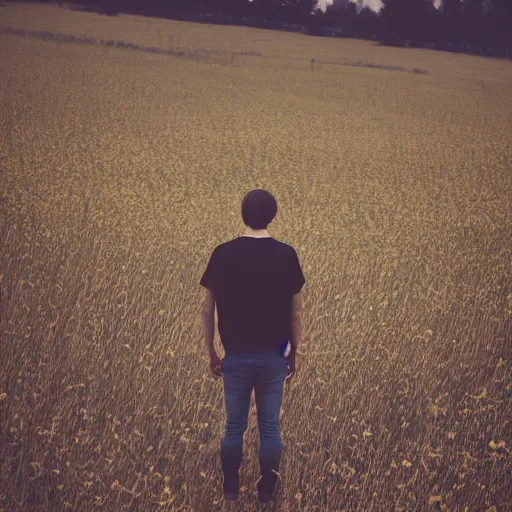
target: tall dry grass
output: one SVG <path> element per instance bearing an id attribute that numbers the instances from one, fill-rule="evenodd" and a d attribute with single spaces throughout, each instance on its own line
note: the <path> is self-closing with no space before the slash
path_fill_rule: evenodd
<path id="1" fill-rule="evenodd" d="M 269 233 L 297 248 L 305 276 L 302 340 L 295 377 L 285 391 L 281 418 L 283 453 L 280 475 L 283 485 L 275 510 L 334 511 L 510 510 L 511 503 L 511 276 L 511 63 L 427 51 L 383 48 L 359 41 L 330 41 L 293 34 L 162 21 L 163 32 L 187 37 L 189 48 L 258 52 L 225 65 L 97 45 L 82 45 L 0 33 L 0 134 L 1 309 L 0 326 L 0 511 L 222 510 L 220 442 L 225 419 L 222 382 L 209 379 L 199 314 L 203 293 L 198 283 L 213 247 L 243 232 L 239 203 L 249 189 L 263 187 L 275 193 L 280 209 Z M 136 17 L 109 18 L 46 7 L 8 6 L 1 26 L 40 30 L 81 34 L 84 26 L 133 44 L 158 44 L 154 30 L 142 37 Z M 252 408 L 246 435 L 240 510 L 256 510 L 255 483 L 259 474 L 256 414 Z M 430 75 L 338 64 L 357 61 L 429 70 Z M 309 62 L 314 54 L 322 65 L 312 70 Z"/>

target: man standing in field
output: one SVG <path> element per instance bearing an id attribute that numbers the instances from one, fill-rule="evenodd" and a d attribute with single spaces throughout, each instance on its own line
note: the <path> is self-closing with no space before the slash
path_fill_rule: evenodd
<path id="1" fill-rule="evenodd" d="M 277 213 L 277 201 L 267 190 L 257 189 L 249 192 L 242 201 L 242 218 L 247 227 L 243 235 L 218 246 L 213 251 L 200 283 L 207 290 L 202 316 L 206 344 L 210 360 L 210 373 L 215 376 L 223 376 L 225 405 L 227 417 L 221 445 L 221 462 L 224 480 L 223 487 L 225 500 L 237 500 L 239 489 L 239 471 L 243 456 L 243 436 L 246 429 L 251 394 L 254 387 L 260 437 L 259 459 L 261 474 L 257 484 L 259 502 L 266 502 L 272 498 L 276 487 L 282 449 L 279 418 L 285 379 L 291 379 L 295 372 L 295 354 L 300 341 L 301 326 L 300 317 L 302 287 L 306 282 L 294 248 L 271 237 L 266 229 Z M 213 347 L 215 306 L 217 308 L 218 328 L 225 355 L 221 362 Z"/>

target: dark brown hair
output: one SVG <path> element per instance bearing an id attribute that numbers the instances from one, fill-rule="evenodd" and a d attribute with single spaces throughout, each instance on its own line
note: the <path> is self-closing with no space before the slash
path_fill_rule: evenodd
<path id="1" fill-rule="evenodd" d="M 277 213 L 277 201 L 271 193 L 263 189 L 254 189 L 246 194 L 246 195 L 242 201 L 241 210 L 242 208 L 242 217 L 245 224 L 253 229 L 266 229 L 269 223 L 273 220 Z"/>

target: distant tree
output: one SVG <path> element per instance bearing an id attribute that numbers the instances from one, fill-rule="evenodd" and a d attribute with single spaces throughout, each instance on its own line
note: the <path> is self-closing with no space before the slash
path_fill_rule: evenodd
<path id="1" fill-rule="evenodd" d="M 358 14 L 357 21 L 357 33 L 362 36 L 368 38 L 380 35 L 381 29 L 381 19 L 379 15 L 373 10 L 369 6 L 365 6 L 360 9 Z"/>
<path id="2" fill-rule="evenodd" d="M 488 14 L 489 18 L 489 26 L 494 28 L 491 38 L 492 43 L 504 49 L 506 58 L 510 58 L 512 55 L 512 2 L 509 0 L 492 0 L 491 6 Z"/>
<path id="3" fill-rule="evenodd" d="M 482 0 L 463 0 L 462 5 L 462 35 L 464 41 L 474 43 L 477 45 L 483 45 L 484 41 L 483 12 L 483 4 Z"/>
<path id="4" fill-rule="evenodd" d="M 331 4 L 327 7 L 333 10 L 343 10 L 349 8 L 350 0 L 332 0 Z"/>
<path id="5" fill-rule="evenodd" d="M 375 11 L 368 6 L 364 6 L 358 11 L 358 15 L 362 18 L 375 18 L 379 16 Z"/>
<path id="6" fill-rule="evenodd" d="M 317 8 L 318 0 L 282 0 L 281 4 L 289 15 L 289 20 L 299 24 L 306 24 Z"/>
<path id="7" fill-rule="evenodd" d="M 344 16 L 353 11 L 356 12 L 356 5 L 349 0 L 333 0 L 333 2 L 327 5 L 325 13 L 328 17 L 333 17 L 331 18 L 339 17 L 340 19 Z"/>
<path id="8" fill-rule="evenodd" d="M 402 44 L 405 40 L 409 40 L 413 44 L 424 39 L 428 39 L 428 28 L 431 23 L 429 17 L 433 15 L 433 6 L 431 0 L 383 0 L 383 7 L 379 13 L 383 21 L 387 41 L 391 44 Z"/>
<path id="9" fill-rule="evenodd" d="M 393 44 L 401 44 L 404 40 L 408 38 L 409 33 L 408 28 L 409 0 L 383 0 L 383 6 L 379 13 L 383 21 L 387 42 Z"/>
<path id="10" fill-rule="evenodd" d="M 257 17 L 263 19 L 274 20 L 278 17 L 279 13 L 279 2 L 276 0 L 254 0 L 252 3 L 253 11 Z"/>
<path id="11" fill-rule="evenodd" d="M 477 16 L 481 16 L 483 11 L 483 0 L 463 0 L 462 4 L 462 8 L 463 12 L 467 15 Z"/>
<path id="12" fill-rule="evenodd" d="M 306 28 L 308 34 L 315 36 L 321 35 L 321 28 L 324 23 L 324 12 L 317 6 L 312 16 L 311 15 L 304 25 Z"/>
<path id="13" fill-rule="evenodd" d="M 419 45 L 420 43 L 432 40 L 433 34 L 435 31 L 435 24 L 437 11 L 433 4 L 432 0 L 410 0 L 409 7 L 409 11 L 407 14 L 408 19 L 409 39 L 412 45 Z"/>
<path id="14" fill-rule="evenodd" d="M 338 27 L 347 32 L 353 32 L 356 30 L 357 18 L 356 4 L 347 0 L 338 0 L 327 6 L 324 17 L 326 24 L 331 26 Z"/>
<path id="15" fill-rule="evenodd" d="M 248 15 L 250 11 L 250 2 L 247 0 L 226 0 L 225 4 L 227 5 L 229 9 L 234 15 L 239 17 Z"/>
<path id="16" fill-rule="evenodd" d="M 460 25 L 462 6 L 462 0 L 442 0 L 442 4 L 441 7 L 443 16 L 441 34 L 442 32 L 442 38 L 446 41 L 457 41 L 461 39 L 461 30 Z"/>
<path id="17" fill-rule="evenodd" d="M 447 16 L 456 15 L 461 11 L 462 7 L 462 0 L 442 0 L 441 7 L 442 12 Z"/>

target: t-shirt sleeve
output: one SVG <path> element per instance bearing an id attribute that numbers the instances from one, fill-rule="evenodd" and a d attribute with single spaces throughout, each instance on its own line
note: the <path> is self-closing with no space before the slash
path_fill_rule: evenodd
<path id="1" fill-rule="evenodd" d="M 220 276 L 219 261 L 217 248 L 215 248 L 210 257 L 209 261 L 200 281 L 200 285 L 211 290 L 211 291 L 215 293 L 219 280 Z"/>
<path id="2" fill-rule="evenodd" d="M 302 288 L 306 281 L 303 274 L 298 258 L 295 248 L 293 251 L 292 259 L 290 267 L 290 291 L 291 295 L 297 294 Z"/>

